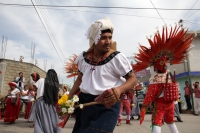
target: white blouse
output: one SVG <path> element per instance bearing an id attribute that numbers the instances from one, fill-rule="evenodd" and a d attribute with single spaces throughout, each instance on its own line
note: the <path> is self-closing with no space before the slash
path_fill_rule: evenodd
<path id="1" fill-rule="evenodd" d="M 37 87 L 37 98 L 41 97 L 42 95 L 43 97 L 44 89 L 44 78 L 40 78 L 36 83 L 33 84 Z"/>
<path id="2" fill-rule="evenodd" d="M 99 64 L 95 66 L 90 64 L 90 60 L 89 60 L 84 57 L 85 53 L 86 52 L 81 53 L 78 57 L 75 62 L 77 64 L 78 62 L 78 66 L 79 72 L 83 74 L 82 78 L 82 82 L 79 87 L 80 87 L 80 90 L 84 93 L 95 95 L 97 95 L 101 94 L 105 90 L 120 86 L 121 85 L 124 83 L 124 79 L 121 77 L 129 75 L 132 71 L 132 68 L 128 60 L 125 56 L 125 55 L 117 51 L 110 55 L 104 60 L 99 62 Z M 96 70 L 91 70 L 91 68 L 93 68 Z"/>
<path id="3" fill-rule="evenodd" d="M 18 95 L 15 95 L 20 92 L 19 89 L 16 88 L 10 92 L 12 93 L 7 97 L 11 97 L 14 98 Z"/>

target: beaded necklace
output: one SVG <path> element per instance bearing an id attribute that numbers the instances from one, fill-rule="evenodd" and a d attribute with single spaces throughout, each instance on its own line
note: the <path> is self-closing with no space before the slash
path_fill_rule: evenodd
<path id="1" fill-rule="evenodd" d="M 94 56 L 93 52 L 90 57 L 91 58 L 90 63 L 91 67 L 90 70 L 93 71 L 95 70 L 96 65 L 98 65 L 98 63 L 104 59 L 107 55 L 107 53 L 104 54 L 101 58 L 99 57 L 96 63 L 95 61 L 94 63 L 93 58 L 93 54 Z M 93 66 L 91 65 L 94 64 Z"/>

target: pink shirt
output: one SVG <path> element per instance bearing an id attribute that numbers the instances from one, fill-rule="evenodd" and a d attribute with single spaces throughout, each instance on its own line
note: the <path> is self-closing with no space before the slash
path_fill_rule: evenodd
<path id="1" fill-rule="evenodd" d="M 190 90 L 189 86 L 187 86 L 183 89 L 185 89 L 185 95 L 190 95 Z"/>
<path id="2" fill-rule="evenodd" d="M 198 90 L 194 90 L 195 96 L 195 98 L 200 98 L 200 88 L 199 86 Z"/>

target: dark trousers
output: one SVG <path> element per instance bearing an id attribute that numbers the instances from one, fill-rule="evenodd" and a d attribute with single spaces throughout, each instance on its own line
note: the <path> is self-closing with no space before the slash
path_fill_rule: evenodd
<path id="1" fill-rule="evenodd" d="M 180 113 L 182 113 L 182 107 L 181 102 L 178 102 L 179 112 Z"/>
<path id="2" fill-rule="evenodd" d="M 187 109 L 192 109 L 191 103 L 190 100 L 190 96 L 185 96 L 185 98 L 187 105 Z"/>

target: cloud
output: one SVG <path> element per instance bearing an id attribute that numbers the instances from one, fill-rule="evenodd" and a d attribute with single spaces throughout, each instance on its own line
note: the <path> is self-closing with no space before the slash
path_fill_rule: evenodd
<path id="1" fill-rule="evenodd" d="M 55 41 L 58 52 L 63 61 L 66 61 L 68 57 L 74 54 L 78 54 L 88 49 L 89 45 L 88 41 L 84 35 L 89 26 L 97 20 L 105 17 L 109 17 L 113 24 L 115 29 L 114 28 L 113 40 L 117 41 L 117 49 L 126 55 L 127 57 L 138 51 L 139 43 L 148 47 L 149 45 L 145 37 L 155 34 L 157 25 L 161 29 L 164 23 L 158 14 L 156 10 L 142 10 L 120 9 L 98 8 L 60 8 L 52 9 L 49 8 L 44 10 L 48 16 L 48 20 L 51 24 L 55 35 L 53 41 Z M 0 6 L 0 36 L 6 35 L 9 39 L 5 58 L 18 60 L 19 56 L 21 55 L 25 57 L 24 62 L 30 62 L 31 42 L 36 44 L 35 58 L 38 60 L 39 67 L 44 68 L 44 60 L 47 59 L 47 69 L 50 69 L 53 65 L 59 76 L 61 82 L 72 84 L 74 79 L 67 79 L 63 69 L 63 66 L 38 16 L 34 8 L 26 7 Z M 132 0 L 111 0 L 107 1 L 97 0 L 94 1 L 90 0 L 62 0 L 56 1 L 42 0 L 44 5 L 58 5 L 81 6 L 95 6 L 118 7 L 152 8 L 154 8 L 150 1 Z M 197 30 L 200 28 L 199 17 L 199 13 L 195 11 L 181 10 L 158 10 L 163 19 L 167 25 L 174 25 L 174 22 L 178 22 L 180 19 L 187 20 L 185 25 L 190 27 L 190 30 Z M 193 6 L 193 8 L 198 8 L 199 0 L 194 7 L 193 4 L 197 1 L 195 0 L 186 1 L 178 0 L 174 1 L 174 0 L 163 1 L 157 0 L 152 0 L 153 4 L 158 8 L 185 8 L 189 9 Z M 2 0 L 1 3 L 33 4 L 29 1 L 20 0 L 12 1 Z"/>

